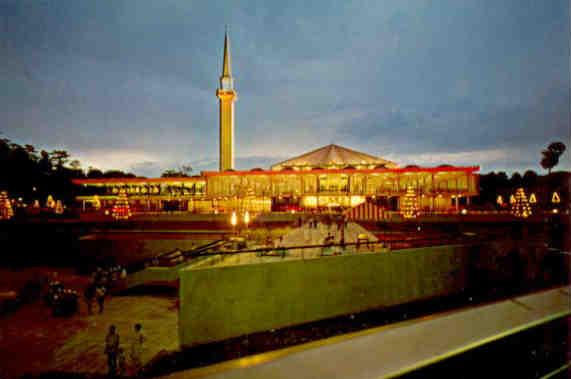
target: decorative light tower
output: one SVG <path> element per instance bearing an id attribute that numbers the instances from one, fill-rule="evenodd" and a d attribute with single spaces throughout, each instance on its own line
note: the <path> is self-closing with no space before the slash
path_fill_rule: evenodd
<path id="1" fill-rule="evenodd" d="M 126 191 L 122 188 L 119 193 L 118 197 L 112 209 L 112 215 L 114 219 L 119 220 L 126 220 L 130 218 L 132 214 L 130 208 Z"/>
<path id="2" fill-rule="evenodd" d="M 57 214 L 63 214 L 64 210 L 63 204 L 61 200 L 57 200 L 54 209 L 54 213 Z"/>
<path id="3" fill-rule="evenodd" d="M 10 200 L 6 191 L 2 191 L 1 193 L 0 191 L 0 220 L 7 220 L 9 219 L 14 215 L 12 207 Z"/>
<path id="4" fill-rule="evenodd" d="M 557 192 L 553 192 L 551 199 L 552 204 L 554 204 L 554 208 L 552 209 L 552 213 L 556 214 L 559 213 L 559 208 L 558 210 L 557 206 L 561 201 L 559 194 Z"/>
<path id="5" fill-rule="evenodd" d="M 235 211 L 234 210 L 231 214 L 230 223 L 232 225 L 232 229 L 233 235 L 236 234 L 236 227 L 238 223 L 238 220 L 237 215 Z"/>
<path id="6" fill-rule="evenodd" d="M 46 203 L 46 207 L 49 208 L 55 208 L 56 204 L 56 202 L 53 197 L 52 195 L 48 195 Z"/>
<path id="7" fill-rule="evenodd" d="M 404 218 L 416 218 L 418 211 L 418 206 L 417 195 L 414 189 L 410 185 L 407 189 L 406 193 L 403 198 L 402 210 L 401 212 Z"/>
<path id="8" fill-rule="evenodd" d="M 220 126 L 219 147 L 219 169 L 222 171 L 234 169 L 234 103 L 237 98 L 237 94 L 233 86 L 233 80 L 231 72 L 231 66 L 230 43 L 227 31 L 225 34 L 223 64 L 222 76 L 220 78 L 220 86 L 216 94 L 219 100 L 219 122 Z"/>
<path id="9" fill-rule="evenodd" d="M 515 201 L 512 205 L 512 209 L 511 210 L 513 215 L 517 217 L 525 218 L 529 217 L 532 213 L 530 205 L 526 195 L 523 188 L 518 188 L 515 195 Z"/>

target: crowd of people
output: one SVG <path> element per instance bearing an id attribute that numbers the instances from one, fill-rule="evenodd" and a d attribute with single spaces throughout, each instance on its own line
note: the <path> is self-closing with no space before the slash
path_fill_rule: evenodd
<path id="1" fill-rule="evenodd" d="M 87 305 L 88 314 L 93 314 L 93 302 L 96 301 L 99 313 L 103 313 L 104 309 L 105 298 L 108 294 L 109 290 L 120 286 L 127 276 L 126 270 L 118 264 L 105 269 L 99 267 L 93 272 L 85 289 L 84 294 L 85 301 Z"/>
<path id="2" fill-rule="evenodd" d="M 78 300 L 78 295 L 77 291 L 65 287 L 57 277 L 57 273 L 53 273 L 49 279 L 47 285 L 47 290 L 45 297 L 46 304 L 51 308 L 53 316 L 70 316 L 76 313 L 79 307 Z"/>
<path id="3" fill-rule="evenodd" d="M 122 344 L 116 326 L 111 324 L 105 337 L 103 354 L 107 357 L 108 373 L 109 377 L 139 376 L 142 372 L 143 364 L 142 355 L 144 350 L 146 338 L 142 331 L 141 323 L 135 323 L 130 336 L 126 339 L 127 343 Z M 104 312 L 104 302 L 110 288 L 116 288 L 126 277 L 126 270 L 119 265 L 106 268 L 99 267 L 91 274 L 88 284 L 85 289 L 84 295 L 87 305 L 88 314 L 93 314 L 93 301 L 99 305 L 99 313 Z M 65 287 L 63 283 L 59 280 L 58 273 L 52 272 L 44 283 L 47 288 L 43 299 L 53 310 L 55 316 L 70 316 L 78 312 L 79 306 L 79 297 L 77 291 Z"/>
<path id="4" fill-rule="evenodd" d="M 124 376 L 128 374 L 136 376 L 141 374 L 142 366 L 142 356 L 144 349 L 146 339 L 142 331 L 142 325 L 138 323 L 134 325 L 129 345 L 129 358 L 130 365 L 127 364 L 127 360 L 125 348 L 121 344 L 120 337 L 115 325 L 111 325 L 105 339 L 105 345 L 104 352 L 107 356 L 108 372 L 109 377 Z"/>

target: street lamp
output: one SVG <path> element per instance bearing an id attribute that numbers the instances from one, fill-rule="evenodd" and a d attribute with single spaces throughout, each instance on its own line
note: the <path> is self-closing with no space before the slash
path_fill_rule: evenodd
<path id="1" fill-rule="evenodd" d="M 237 218 L 236 212 L 234 210 L 231 215 L 230 222 L 230 224 L 232 225 L 233 231 L 233 235 L 235 232 L 236 226 L 238 221 Z"/>

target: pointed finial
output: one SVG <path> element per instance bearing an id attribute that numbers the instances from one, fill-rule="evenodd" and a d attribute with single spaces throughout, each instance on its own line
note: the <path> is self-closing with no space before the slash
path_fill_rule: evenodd
<path id="1" fill-rule="evenodd" d="M 228 35 L 228 25 L 226 25 L 226 31 L 225 33 L 224 48 L 223 69 L 222 76 L 227 77 L 231 77 L 231 64 L 230 47 L 230 43 Z"/>

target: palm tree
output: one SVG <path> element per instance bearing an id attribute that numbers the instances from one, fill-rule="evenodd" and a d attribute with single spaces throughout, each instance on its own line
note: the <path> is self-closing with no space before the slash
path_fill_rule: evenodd
<path id="1" fill-rule="evenodd" d="M 548 170 L 548 174 L 550 174 L 552 168 L 556 166 L 559 162 L 559 157 L 565 152 L 566 148 L 565 144 L 561 142 L 554 142 L 549 144 L 548 148 L 541 152 L 543 156 L 540 163 L 543 168 Z"/>

